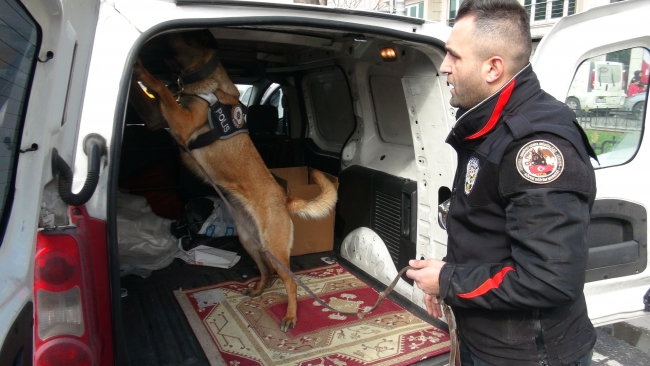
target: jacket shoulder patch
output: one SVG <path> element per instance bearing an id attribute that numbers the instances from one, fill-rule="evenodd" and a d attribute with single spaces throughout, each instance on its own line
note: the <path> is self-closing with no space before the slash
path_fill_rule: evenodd
<path id="1" fill-rule="evenodd" d="M 540 184 L 547 184 L 557 179 L 562 173 L 564 169 L 564 159 L 559 149 L 551 143 L 545 140 L 534 140 L 524 145 L 519 151 L 516 157 L 516 164 L 519 174 L 525 179 L 533 183 Z"/>

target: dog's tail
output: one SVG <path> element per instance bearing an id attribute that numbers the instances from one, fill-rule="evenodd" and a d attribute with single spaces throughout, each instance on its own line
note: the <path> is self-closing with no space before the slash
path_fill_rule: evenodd
<path id="1" fill-rule="evenodd" d="M 298 215 L 303 219 L 312 218 L 318 219 L 325 218 L 334 207 L 337 200 L 337 192 L 335 186 L 327 178 L 323 173 L 315 169 L 311 169 L 311 177 L 321 189 L 321 193 L 316 197 L 310 200 L 306 200 L 292 196 L 288 196 L 287 201 L 287 208 L 290 213 L 294 213 Z"/>

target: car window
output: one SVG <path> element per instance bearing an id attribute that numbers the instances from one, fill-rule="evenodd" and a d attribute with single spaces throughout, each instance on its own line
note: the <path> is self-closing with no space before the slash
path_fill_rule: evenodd
<path id="1" fill-rule="evenodd" d="M 340 69 L 333 69 L 324 72 L 310 75 L 307 81 L 309 92 L 313 109 L 316 130 L 322 142 L 338 149 L 340 149 L 355 128 L 356 124 L 349 87 L 344 75 Z"/>
<path id="2" fill-rule="evenodd" d="M 284 97 L 284 93 L 281 86 L 277 83 L 273 83 L 267 88 L 262 97 L 260 103 L 264 105 L 271 105 L 278 110 L 278 122 L 276 130 L 276 134 L 287 134 L 288 128 L 287 119 L 285 118 L 286 110 L 286 103 L 283 99 Z"/>
<path id="3" fill-rule="evenodd" d="M 567 95 L 566 104 L 575 112 L 577 120 L 584 130 L 598 157 L 600 164 L 594 162 L 595 168 L 604 168 L 623 164 L 633 159 L 640 145 L 645 119 L 645 111 L 648 93 L 648 81 L 650 58 L 650 52 L 644 48 L 631 48 L 596 56 L 583 61 L 577 69 Z"/>
<path id="4" fill-rule="evenodd" d="M 268 104 L 272 105 L 278 109 L 278 118 L 283 118 L 284 112 L 283 106 L 282 103 L 282 96 L 283 96 L 281 88 L 277 88 L 271 95 L 269 98 Z"/>
<path id="5" fill-rule="evenodd" d="M 250 102 L 250 100 L 252 93 L 253 87 L 252 85 L 240 84 L 235 84 L 238 89 L 240 93 L 240 102 L 246 106 L 248 106 Z"/>
<path id="6" fill-rule="evenodd" d="M 4 231 L 5 217 L 9 211 L 13 194 L 14 175 L 16 164 L 20 137 L 33 73 L 35 65 L 37 45 L 39 40 L 37 26 L 35 22 L 24 9 L 21 4 L 14 0 L 0 0 L 0 140 L 2 144 L 0 148 L 0 215 L 2 219 L 2 231 Z"/>
<path id="7" fill-rule="evenodd" d="M 370 78 L 371 93 L 373 101 L 376 121 L 381 139 L 386 142 L 409 146 L 413 146 L 413 140 L 411 134 L 410 123 L 407 106 L 401 79 L 400 77 L 384 75 L 372 75 Z"/>

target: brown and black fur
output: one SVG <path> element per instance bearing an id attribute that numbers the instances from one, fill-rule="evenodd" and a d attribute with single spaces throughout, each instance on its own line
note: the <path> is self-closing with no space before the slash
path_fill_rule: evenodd
<path id="1" fill-rule="evenodd" d="M 288 297 L 287 312 L 280 325 L 283 332 L 295 327 L 297 320 L 297 305 L 296 284 L 289 274 L 278 268 L 263 255 L 262 248 L 266 248 L 289 269 L 289 255 L 293 242 L 293 224 L 288 214 L 295 213 L 303 217 L 319 218 L 327 216 L 334 206 L 337 198 L 335 186 L 321 173 L 313 170 L 312 177 L 323 191 L 315 199 L 307 201 L 286 195 L 266 167 L 251 140 L 247 134 L 238 134 L 225 140 L 219 140 L 208 146 L 194 150 L 192 154 L 218 186 L 224 189 L 235 210 L 237 231 L 240 241 L 259 267 L 262 276 L 257 288 L 249 292 L 249 296 L 259 296 L 268 285 L 273 272 L 277 271 L 285 286 Z M 150 129 L 156 129 L 168 124 L 179 143 L 186 144 L 210 128 L 207 123 L 208 104 L 204 101 L 190 94 L 214 93 L 222 104 L 238 104 L 239 93 L 221 64 L 210 76 L 203 80 L 186 86 L 179 104 L 166 86 L 152 75 L 138 59 L 134 69 L 129 101 Z M 205 32 L 181 32 L 162 36 L 161 40 L 173 51 L 168 63 L 176 65 L 178 71 L 186 73 L 196 70 L 208 62 L 216 50 L 205 43 Z M 196 174 L 208 180 L 184 152 L 183 160 Z M 147 97 L 137 83 L 139 80 L 156 99 Z"/>

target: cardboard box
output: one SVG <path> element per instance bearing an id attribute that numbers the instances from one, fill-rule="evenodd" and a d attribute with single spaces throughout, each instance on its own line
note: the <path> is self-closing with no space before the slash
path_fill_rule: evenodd
<path id="1" fill-rule="evenodd" d="M 294 225 L 294 240 L 291 252 L 291 256 L 329 251 L 333 250 L 334 232 L 334 221 L 335 213 L 333 209 L 325 219 L 303 219 L 296 215 L 292 214 L 290 215 Z M 307 200 L 317 197 L 321 191 L 317 184 L 311 181 L 309 171 L 313 168 L 303 167 L 295 167 L 293 168 L 286 168 L 270 169 L 279 185 L 290 195 Z M 338 190 L 338 178 L 334 176 L 324 173 L 325 175 L 334 185 Z"/>

